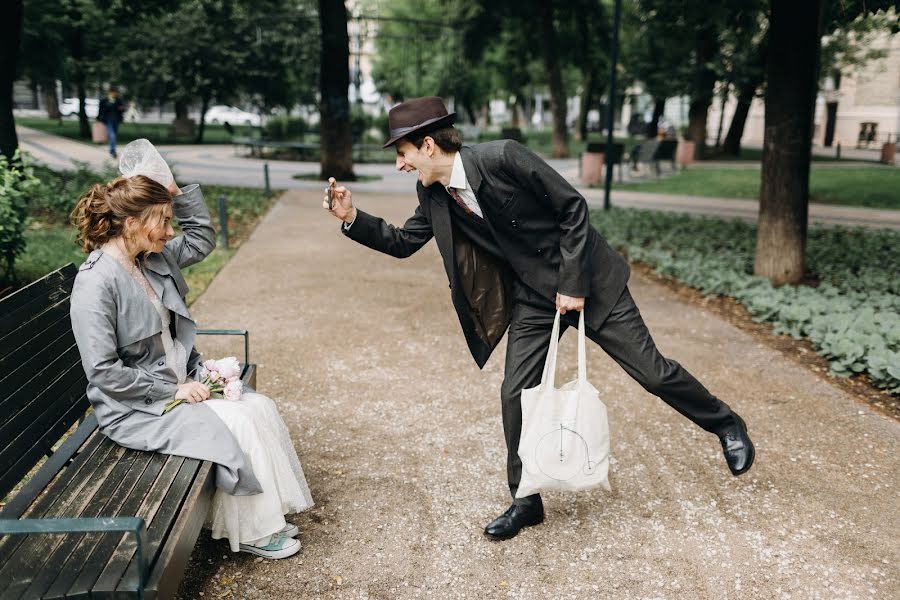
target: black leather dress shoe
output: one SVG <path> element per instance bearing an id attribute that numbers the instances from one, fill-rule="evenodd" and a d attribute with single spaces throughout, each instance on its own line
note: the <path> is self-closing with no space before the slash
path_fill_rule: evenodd
<path id="1" fill-rule="evenodd" d="M 487 525 L 484 532 L 487 537 L 496 540 L 504 540 L 516 536 L 522 528 L 537 525 L 544 521 L 544 512 L 542 504 L 526 506 L 513 504 L 508 510 Z"/>
<path id="2" fill-rule="evenodd" d="M 749 470 L 753 463 L 755 456 L 754 446 L 748 435 L 746 425 L 742 418 L 735 414 L 735 424 L 723 431 L 719 435 L 725 457 L 729 468 L 733 475 L 737 476 Z"/>

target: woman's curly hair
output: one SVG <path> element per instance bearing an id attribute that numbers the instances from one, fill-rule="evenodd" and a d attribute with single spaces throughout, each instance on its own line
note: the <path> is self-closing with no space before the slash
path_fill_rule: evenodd
<path id="1" fill-rule="evenodd" d="M 89 253 L 111 239 L 121 236 L 125 233 L 125 223 L 127 218 L 132 217 L 144 224 L 156 207 L 173 202 L 168 190 L 157 182 L 143 175 L 137 175 L 129 177 L 119 177 L 105 184 L 95 184 L 79 199 L 71 214 L 71 221 L 78 231 L 77 242 L 85 252 Z"/>

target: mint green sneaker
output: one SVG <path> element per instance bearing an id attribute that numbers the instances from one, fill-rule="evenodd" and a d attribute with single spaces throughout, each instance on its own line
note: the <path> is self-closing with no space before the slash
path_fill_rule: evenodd
<path id="1" fill-rule="evenodd" d="M 286 525 L 276 534 L 288 537 L 296 537 L 299 533 L 299 528 L 295 525 L 287 521 Z"/>
<path id="2" fill-rule="evenodd" d="M 271 559 L 280 559 L 289 557 L 300 551 L 301 545 L 299 541 L 290 537 L 277 533 L 271 536 L 270 542 L 264 546 L 248 544 L 240 544 L 240 551 Z"/>

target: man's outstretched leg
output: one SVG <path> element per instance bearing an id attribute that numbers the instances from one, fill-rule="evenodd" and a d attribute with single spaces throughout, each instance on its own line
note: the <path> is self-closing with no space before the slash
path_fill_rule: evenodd
<path id="1" fill-rule="evenodd" d="M 751 468 L 755 455 L 755 450 L 747 432 L 745 423 L 728 405 L 714 396 L 695 378 L 677 362 L 666 358 L 659 352 L 627 287 L 611 313 L 598 331 L 587 330 L 587 336 L 594 341 L 648 391 L 657 396 L 677 411 L 705 430 L 717 435 L 720 439 L 728 466 L 734 475 L 740 475 Z"/>

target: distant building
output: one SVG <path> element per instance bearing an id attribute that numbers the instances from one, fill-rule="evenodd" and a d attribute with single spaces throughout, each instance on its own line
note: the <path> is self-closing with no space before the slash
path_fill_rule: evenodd
<path id="1" fill-rule="evenodd" d="M 844 147 L 880 148 L 885 141 L 896 141 L 900 131 L 900 33 L 880 37 L 875 43 L 886 50 L 887 54 L 884 58 L 872 61 L 860 68 L 825 77 L 817 100 L 814 124 L 813 144 L 817 146 L 832 146 L 839 143 Z M 764 128 L 764 100 L 758 97 L 752 104 L 745 128 L 743 143 L 750 145 L 762 145 Z M 708 119 L 708 135 L 711 140 L 715 139 L 720 113 L 720 104 L 716 99 L 711 107 Z M 728 128 L 736 103 L 732 97 L 725 107 L 725 133 Z"/>

